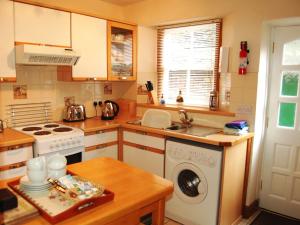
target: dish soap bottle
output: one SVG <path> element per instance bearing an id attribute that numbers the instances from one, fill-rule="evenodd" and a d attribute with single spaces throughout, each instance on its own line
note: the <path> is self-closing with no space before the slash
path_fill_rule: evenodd
<path id="1" fill-rule="evenodd" d="M 165 100 L 163 94 L 161 94 L 160 103 L 161 104 L 165 104 Z"/>
<path id="2" fill-rule="evenodd" d="M 176 102 L 179 103 L 183 103 L 184 101 L 184 100 L 182 96 L 182 92 L 183 91 L 179 90 L 179 93 L 176 99 Z"/>

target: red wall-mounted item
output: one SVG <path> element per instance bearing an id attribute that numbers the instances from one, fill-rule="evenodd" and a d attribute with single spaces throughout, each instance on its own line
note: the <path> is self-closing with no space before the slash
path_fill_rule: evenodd
<path id="1" fill-rule="evenodd" d="M 248 57 L 247 58 L 249 51 L 247 45 L 247 41 L 242 41 L 240 44 L 241 49 L 240 52 L 240 57 L 239 70 L 239 74 L 241 75 L 245 75 L 247 72 L 247 65 L 249 64 Z"/>

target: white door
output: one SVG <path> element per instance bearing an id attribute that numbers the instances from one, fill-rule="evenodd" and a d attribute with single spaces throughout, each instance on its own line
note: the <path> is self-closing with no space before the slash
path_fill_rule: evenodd
<path id="1" fill-rule="evenodd" d="M 269 119 L 268 126 L 266 130 L 262 176 L 262 189 L 261 193 L 260 206 L 269 210 L 300 219 L 300 96 L 299 92 L 300 62 L 300 26 L 293 26 L 289 27 L 279 27 L 274 29 L 274 42 L 275 46 L 272 61 L 272 67 L 269 85 L 270 89 L 268 103 L 268 115 Z"/>

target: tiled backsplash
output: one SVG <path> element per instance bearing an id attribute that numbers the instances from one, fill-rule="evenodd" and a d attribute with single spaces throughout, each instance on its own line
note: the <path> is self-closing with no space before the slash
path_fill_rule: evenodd
<path id="1" fill-rule="evenodd" d="M 17 83 L 2 83 L 0 86 L 0 118 L 3 119 L 7 118 L 6 106 L 10 104 L 17 104 L 39 102 L 51 102 L 53 113 L 53 119 L 54 121 L 62 119 L 62 115 L 64 104 L 64 97 L 71 96 L 75 96 L 75 102 L 79 104 L 84 104 L 86 107 L 87 117 L 95 116 L 95 111 L 93 105 L 94 100 L 101 101 L 99 100 L 116 99 L 123 97 L 133 83 L 124 83 L 116 82 L 112 83 L 112 95 L 104 95 L 104 82 L 63 82 L 57 81 L 57 76 L 56 67 L 52 66 L 17 66 Z M 13 85 L 27 85 L 27 99 L 14 99 L 13 92 Z"/>

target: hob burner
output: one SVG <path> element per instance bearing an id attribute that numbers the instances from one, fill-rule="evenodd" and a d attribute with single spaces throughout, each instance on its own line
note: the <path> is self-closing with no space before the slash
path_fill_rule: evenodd
<path id="1" fill-rule="evenodd" d="M 49 131 L 38 131 L 33 134 L 35 135 L 40 135 L 38 136 L 44 135 L 48 135 L 52 133 Z"/>
<path id="2" fill-rule="evenodd" d="M 57 124 L 48 124 L 43 127 L 48 128 L 55 128 L 60 126 Z"/>
<path id="3" fill-rule="evenodd" d="M 40 127 L 26 127 L 21 130 L 23 131 L 38 131 L 43 129 Z"/>
<path id="4" fill-rule="evenodd" d="M 73 130 L 72 128 L 66 127 L 61 127 L 53 129 L 53 131 L 58 132 L 69 132 Z"/>

